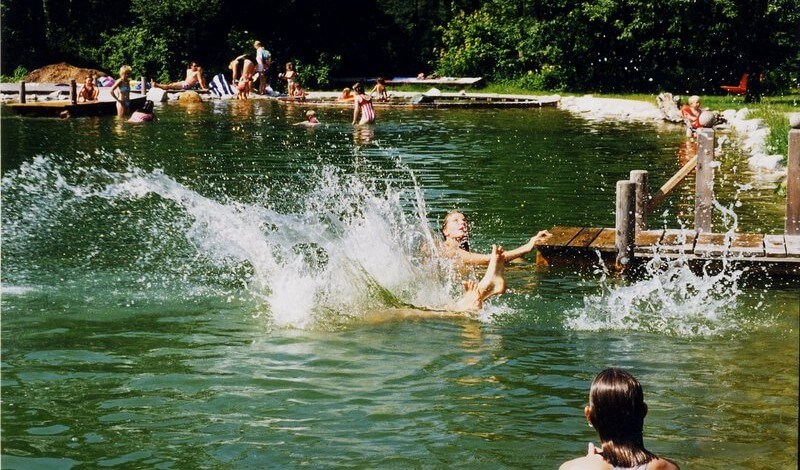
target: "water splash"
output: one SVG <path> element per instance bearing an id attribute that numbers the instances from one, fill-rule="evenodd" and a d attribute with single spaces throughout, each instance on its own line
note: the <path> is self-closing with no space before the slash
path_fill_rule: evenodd
<path id="1" fill-rule="evenodd" d="M 220 294 L 243 287 L 275 324 L 307 328 L 324 317 L 342 321 L 359 316 L 372 309 L 412 305 L 443 306 L 452 302 L 454 287 L 449 265 L 438 260 L 422 194 L 411 172 L 406 182 L 346 173 L 332 166 L 323 166 L 303 184 L 311 190 L 297 191 L 295 201 L 284 200 L 289 190 L 274 198 L 268 188 L 262 191 L 263 200 L 253 203 L 207 197 L 158 170 L 148 171 L 132 166 L 118 173 L 95 167 L 77 169 L 45 157 L 39 157 L 3 177 L 3 205 L 7 209 L 2 234 L 21 264 L 20 252 L 37 253 L 55 238 L 65 238 L 85 270 L 93 271 L 103 267 L 98 261 L 111 249 L 113 236 L 136 240 L 120 258 L 136 258 L 125 269 L 143 272 L 141 283 L 151 287 L 156 279 L 171 275 L 186 282 L 206 282 L 220 286 Z M 67 225 L 84 228 L 64 237 Z M 96 218 L 101 216 L 110 218 L 99 228 Z"/>
<path id="2" fill-rule="evenodd" d="M 566 312 L 565 328 L 576 330 L 617 330 L 651 332 L 679 336 L 706 336 L 738 330 L 743 320 L 737 312 L 739 297 L 743 292 L 740 286 L 745 271 L 732 265 L 730 257 L 723 256 L 720 269 L 709 270 L 709 264 L 704 265 L 699 274 L 690 268 L 686 254 L 682 253 L 675 259 L 661 258 L 654 247 L 651 260 L 645 264 L 643 276 L 633 281 L 623 277 L 613 277 L 603 268 L 597 271 L 602 274 L 600 281 L 600 292 L 584 297 L 583 306 Z M 722 213 L 723 224 L 727 227 L 724 244 L 729 245 L 738 225 L 738 219 L 734 211 L 714 201 L 714 207 Z M 684 241 L 688 231 L 683 228 L 679 240 Z"/>

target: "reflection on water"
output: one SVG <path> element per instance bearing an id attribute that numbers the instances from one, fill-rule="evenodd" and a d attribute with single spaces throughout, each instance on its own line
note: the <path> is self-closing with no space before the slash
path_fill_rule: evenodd
<path id="1" fill-rule="evenodd" d="M 474 220 L 472 243 L 482 253 L 494 242 L 517 247 L 540 229 L 556 225 L 613 225 L 613 183 L 638 167 L 648 169 L 654 182 L 666 181 L 679 167 L 682 136 L 640 125 L 586 122 L 555 110 L 384 110 L 374 126 L 351 127 L 351 110 L 324 110 L 324 124 L 311 132 L 291 125 L 304 110 L 259 100 L 199 104 L 196 113 L 174 104 L 160 105 L 153 126 L 121 126 L 112 118 L 53 120 L 2 118 L 2 341 L 3 464 L 12 468 L 90 466 L 259 468 L 269 461 L 326 467 L 388 467 L 450 466 L 479 461 L 492 468 L 552 467 L 579 454 L 595 436 L 581 415 L 592 376 L 609 364 L 628 368 L 643 383 L 649 407 L 646 430 L 648 448 L 676 459 L 685 468 L 789 468 L 797 464 L 799 294 L 795 283 L 775 280 L 746 284 L 735 271 L 697 277 L 680 264 L 652 266 L 650 276 L 634 280 L 519 263 L 507 269 L 509 293 L 491 303 L 477 320 L 426 316 L 404 304 L 431 305 L 450 300 L 457 290 L 446 268 L 423 256 L 444 213 L 458 207 Z M 773 199 L 741 181 L 735 155 L 721 160 L 716 228 L 725 228 L 723 210 L 735 209 L 741 229 L 783 227 Z M 675 214 L 692 204 L 688 183 L 651 220 L 675 228 Z"/>
<path id="2" fill-rule="evenodd" d="M 353 142 L 358 146 L 366 146 L 371 144 L 374 135 L 374 131 L 370 126 L 366 125 L 361 125 L 359 126 L 354 126 L 353 135 Z"/>

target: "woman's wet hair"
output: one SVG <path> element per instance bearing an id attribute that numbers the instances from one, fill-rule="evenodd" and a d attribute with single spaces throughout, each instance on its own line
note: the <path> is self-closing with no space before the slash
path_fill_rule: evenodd
<path id="1" fill-rule="evenodd" d="M 146 100 L 141 109 L 141 113 L 142 112 L 149 114 L 153 112 L 154 104 L 154 102 L 150 100 Z"/>
<path id="2" fill-rule="evenodd" d="M 356 83 L 352 86 L 352 90 L 357 93 L 359 94 L 363 93 L 363 88 L 361 84 L 360 83 Z"/>
<path id="3" fill-rule="evenodd" d="M 603 458 L 613 466 L 632 467 L 644 464 L 657 457 L 645 449 L 643 443 L 643 425 L 647 410 L 641 385 L 630 373 L 618 368 L 606 368 L 595 377 L 591 385 L 589 397 L 590 413 L 588 417 L 591 424 L 597 431 L 603 444 Z"/>

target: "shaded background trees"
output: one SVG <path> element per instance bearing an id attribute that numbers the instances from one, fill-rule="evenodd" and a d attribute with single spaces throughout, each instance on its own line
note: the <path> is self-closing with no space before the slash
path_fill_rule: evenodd
<path id="1" fill-rule="evenodd" d="M 262 40 L 280 65 L 291 59 L 302 62 L 309 85 L 323 85 L 332 76 L 416 75 L 420 71 L 452 75 L 483 76 L 493 80 L 512 81 L 525 88 L 612 91 L 654 91 L 665 89 L 681 92 L 715 93 L 720 83 L 737 83 L 743 72 L 766 77 L 764 87 L 783 89 L 797 84 L 800 61 L 800 0 L 523 0 L 354 0 L 346 3 L 321 0 L 252 1 L 245 12 L 232 0 L 163 0 L 145 3 L 120 0 L 111 4 L 97 0 L 4 0 L 0 6 L 2 18 L 2 73 L 9 74 L 17 65 L 30 69 L 58 61 L 105 69 L 113 74 L 123 62 L 133 65 L 134 71 L 161 80 L 180 77 L 188 60 L 199 60 L 210 71 L 224 71 L 230 58 L 250 50 L 253 39 Z"/>

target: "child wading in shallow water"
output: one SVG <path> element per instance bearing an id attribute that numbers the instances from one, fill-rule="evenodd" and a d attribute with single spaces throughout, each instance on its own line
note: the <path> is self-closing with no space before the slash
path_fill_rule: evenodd
<path id="1" fill-rule="evenodd" d="M 360 113 L 361 118 L 359 122 L 361 125 L 374 122 L 375 118 L 375 114 L 372 102 L 372 98 L 364 92 L 363 86 L 359 83 L 355 83 L 352 88 L 354 92 L 354 111 L 352 124 L 356 124 Z"/>
<path id="2" fill-rule="evenodd" d="M 127 115 L 130 109 L 130 77 L 132 73 L 131 67 L 127 65 L 123 65 L 119 70 L 120 78 L 115 81 L 110 91 L 111 96 L 117 101 L 117 115 L 121 117 Z"/>

